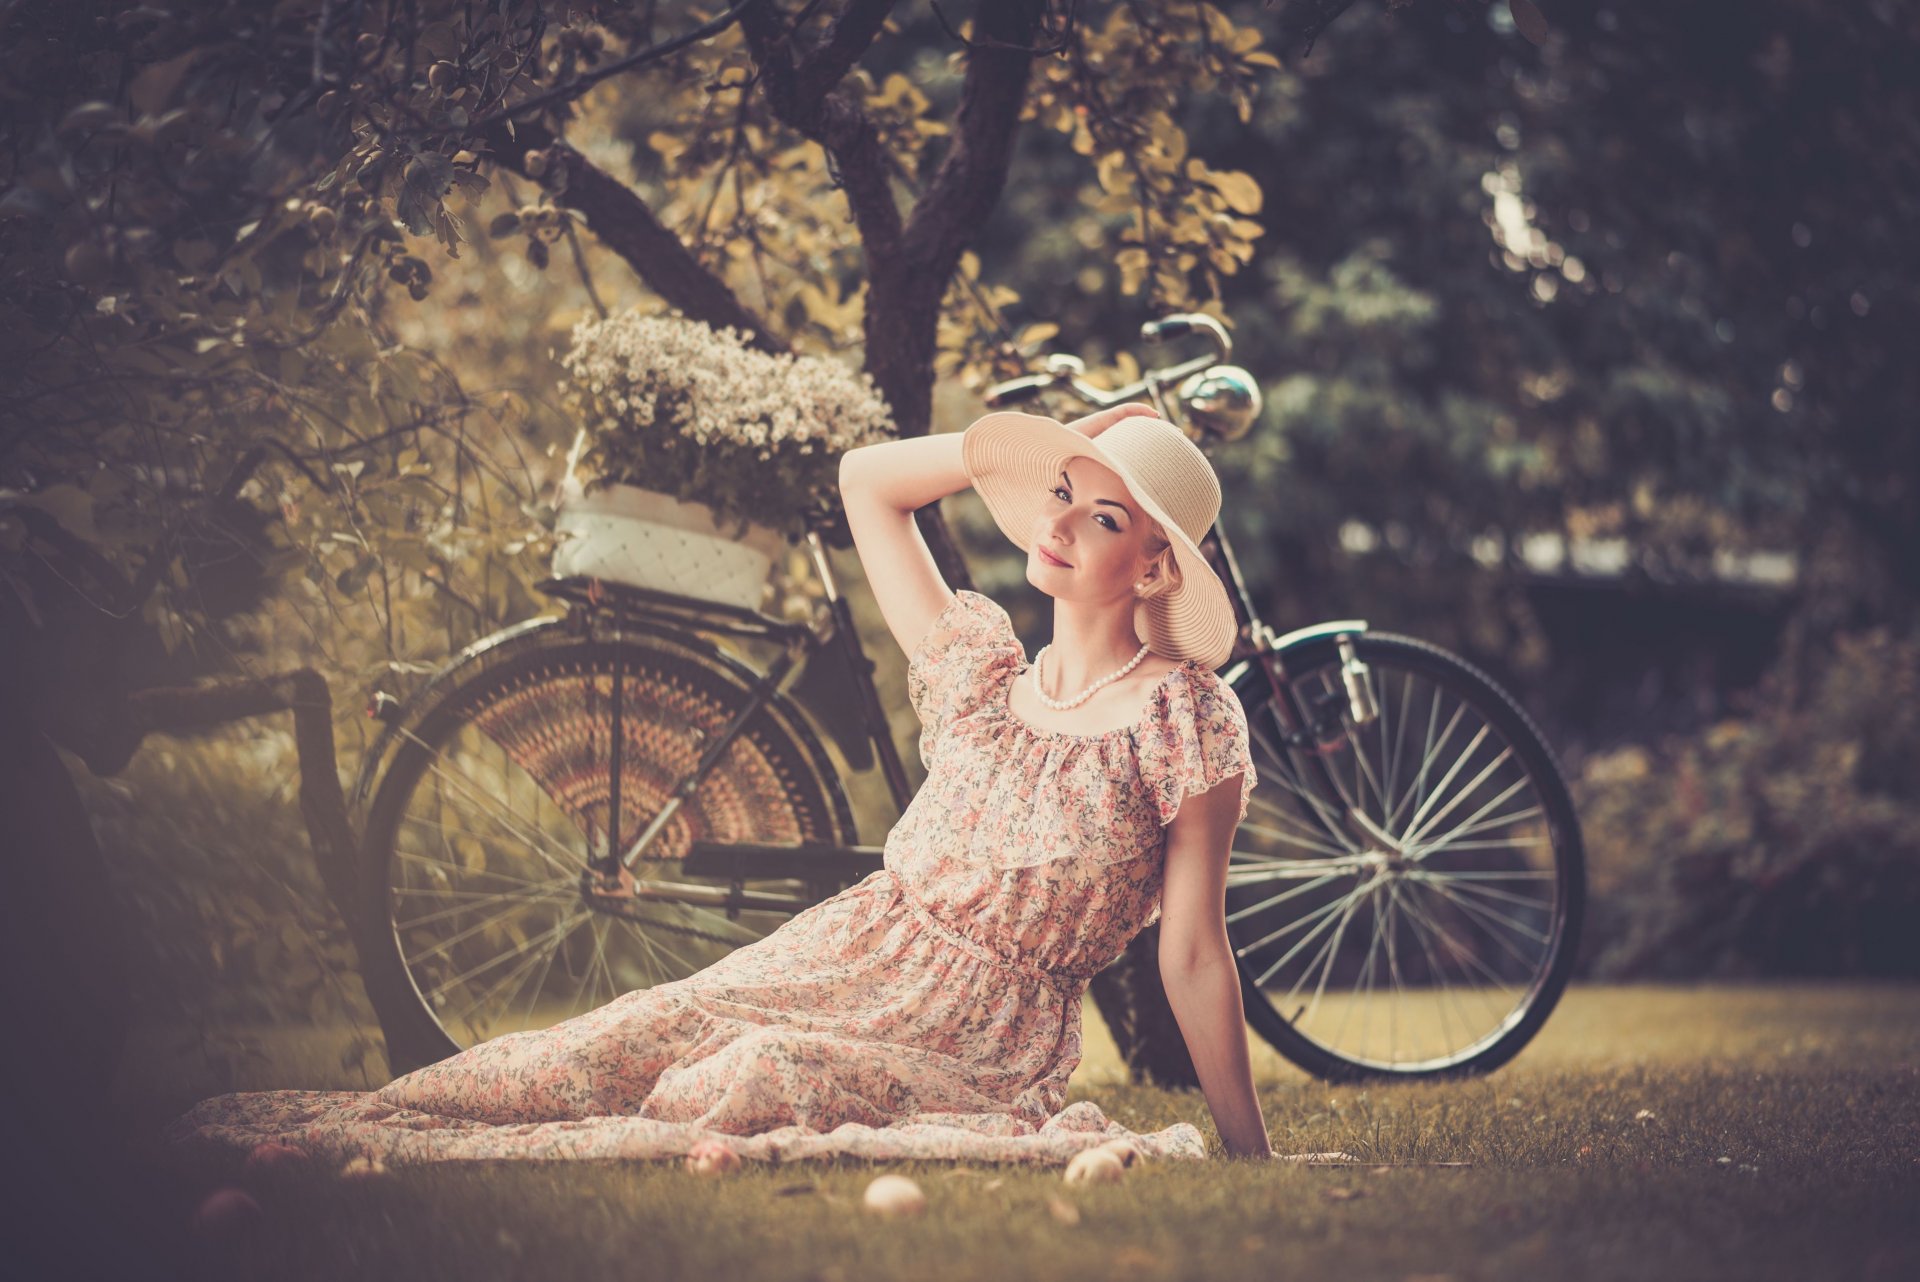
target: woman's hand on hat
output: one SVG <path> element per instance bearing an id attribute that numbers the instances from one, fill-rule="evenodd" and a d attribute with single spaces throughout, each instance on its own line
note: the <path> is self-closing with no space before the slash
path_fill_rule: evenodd
<path id="1" fill-rule="evenodd" d="M 1064 424 L 1069 428 L 1090 438 L 1095 438 L 1108 428 L 1127 418 L 1139 416 L 1158 418 L 1158 413 L 1151 405 L 1135 402 L 1131 402 L 1105 409 Z"/>

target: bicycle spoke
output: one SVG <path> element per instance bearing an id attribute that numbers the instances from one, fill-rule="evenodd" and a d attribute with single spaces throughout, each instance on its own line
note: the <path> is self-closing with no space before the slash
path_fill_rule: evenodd
<path id="1" fill-rule="evenodd" d="M 1510 983 L 1486 966 L 1475 951 L 1460 942 L 1442 925 L 1413 904 L 1409 898 L 1409 912 L 1427 923 L 1436 936 L 1457 961 L 1471 964 L 1498 989 L 1510 987 Z"/>
<path id="2" fill-rule="evenodd" d="M 403 861 L 427 865 L 457 873 L 464 877 L 488 877 L 530 888 L 538 888 L 552 883 L 537 882 L 488 869 L 471 869 L 447 860 L 438 859 L 409 850 L 394 850 L 395 857 Z M 423 888 L 416 893 L 449 893 Z"/>
<path id="3" fill-rule="evenodd" d="M 571 869 L 546 848 L 539 835 L 516 829 L 492 804 L 477 792 L 458 781 L 436 761 L 428 766 L 435 777 L 447 783 L 475 804 L 479 812 L 494 820 L 503 829 L 523 842 L 529 850 L 543 858 L 561 874 L 574 875 L 586 870 L 585 861 L 576 859 Z"/>
<path id="4" fill-rule="evenodd" d="M 1431 851 L 1452 844 L 1454 834 L 1464 835 L 1505 827 L 1544 814 L 1542 806 L 1534 805 L 1512 814 L 1484 820 L 1470 819 L 1453 829 L 1447 836 L 1427 844 L 1426 851 Z"/>
<path id="5" fill-rule="evenodd" d="M 1382 824 L 1383 828 L 1390 832 L 1398 818 L 1400 808 L 1413 799 L 1417 805 L 1424 805 L 1426 777 L 1439 751 L 1445 747 L 1466 708 L 1464 703 L 1456 710 L 1437 744 L 1432 737 L 1438 718 L 1440 691 L 1436 685 L 1431 705 L 1427 735 L 1420 768 L 1414 779 L 1412 788 L 1407 792 Z"/>
<path id="6" fill-rule="evenodd" d="M 438 1001 L 448 990 L 490 969 L 515 956 L 515 952 L 509 951 L 496 955 L 493 959 L 484 962 L 443 982 L 425 995 L 430 1003 Z M 568 919 L 577 922 L 578 917 Z"/>
<path id="7" fill-rule="evenodd" d="M 1358 907 L 1369 898 L 1369 894 L 1357 893 L 1349 899 L 1349 906 L 1324 947 L 1325 961 L 1321 966 L 1321 974 L 1313 997 L 1300 1018 L 1310 1019 L 1318 1007 L 1339 952 L 1339 946 L 1345 935 L 1346 929 Z M 1312 973 L 1315 963 L 1310 963 L 1301 980 L 1295 983 L 1296 992 L 1302 981 Z M 1290 992 L 1289 1002 L 1293 996 Z"/>
<path id="8" fill-rule="evenodd" d="M 506 899 L 527 897 L 524 892 L 500 892 L 480 896 L 473 902 L 462 904 L 403 921 L 395 920 L 392 927 L 397 930 L 414 929 L 437 921 L 446 920 L 461 913 L 474 911 L 491 903 L 498 903 Z M 460 892 L 440 891 L 427 892 L 446 897 L 455 897 Z M 550 889 L 566 890 L 564 883 L 546 883 Z"/>
<path id="9" fill-rule="evenodd" d="M 1354 757 L 1357 770 L 1371 787 L 1376 798 L 1380 803 L 1379 812 L 1383 817 L 1387 812 L 1387 803 L 1379 781 L 1375 775 L 1355 734 L 1351 721 L 1346 721 L 1345 726 L 1345 734 Z M 1361 791 L 1356 783 L 1356 792 Z"/>
<path id="10" fill-rule="evenodd" d="M 575 1006 L 575 1014 L 599 1008 L 602 1003 L 598 996 L 601 978 L 605 978 L 609 992 L 608 1001 L 617 994 L 617 983 L 606 960 L 605 941 L 608 922 L 604 916 L 597 916 L 588 931 L 594 942 L 586 962 L 585 971 L 588 982 L 583 998 L 584 1004 Z"/>
<path id="11" fill-rule="evenodd" d="M 1419 879 L 1465 911 L 1475 914 L 1482 913 L 1545 946 L 1551 945 L 1551 938 L 1514 919 L 1486 904 L 1478 904 L 1460 897 L 1441 882 L 1424 879 Z M 1525 965 L 1532 965 L 1529 960 L 1516 954 L 1517 959 Z M 1458 889 L 1463 893 L 1477 888 L 1469 886 L 1463 886 Z"/>
<path id="12" fill-rule="evenodd" d="M 1544 837 L 1504 838 L 1479 841 L 1455 841 L 1443 839 L 1426 847 L 1423 854 L 1469 850 L 1521 849 L 1550 844 L 1549 838 Z"/>
<path id="13" fill-rule="evenodd" d="M 1347 907 L 1361 892 L 1357 890 L 1342 899 L 1335 900 L 1268 936 L 1262 943 L 1271 941 L 1318 918 L 1318 923 L 1259 977 L 1256 987 L 1264 987 L 1271 978 L 1275 974 L 1340 918 L 1334 915 Z"/>
<path id="14" fill-rule="evenodd" d="M 1355 1006 L 1359 1004 L 1363 1008 L 1361 1047 L 1368 1046 L 1367 1034 L 1370 1024 L 1370 1011 L 1373 992 L 1373 975 L 1378 955 L 1382 912 L 1377 903 L 1378 891 L 1369 901 L 1372 925 L 1362 973 L 1355 983 L 1356 993 L 1364 982 L 1366 993 L 1363 1001 L 1347 1001 L 1344 1007 L 1339 1025 L 1334 1032 L 1332 1042 L 1337 1045 L 1344 1044 L 1344 1035 Z"/>
<path id="15" fill-rule="evenodd" d="M 1462 800 L 1473 793 L 1488 774 L 1502 762 L 1510 753 L 1510 749 L 1503 751 L 1471 784 L 1455 795 L 1454 799 L 1429 819 L 1417 832 L 1410 833 L 1402 839 L 1405 846 L 1414 846 L 1420 844 L 1425 832 L 1436 824 Z M 1464 822 L 1465 827 L 1479 821 L 1490 810 L 1505 802 L 1512 794 L 1528 784 L 1528 779 L 1524 775 L 1484 805 Z"/>
<path id="16" fill-rule="evenodd" d="M 1433 791 L 1409 819 L 1405 832 L 1411 833 L 1419 830 L 1428 808 L 1444 794 L 1446 789 L 1488 732 L 1489 727 L 1483 724 L 1435 787 Z M 1455 802 L 1449 803 L 1448 809 L 1459 800 L 1456 796 Z"/>
<path id="17" fill-rule="evenodd" d="M 1320 821 L 1324 835 L 1330 835 L 1345 846 L 1349 852 L 1358 853 L 1358 847 L 1352 844 L 1340 816 L 1332 812 L 1325 801 L 1311 790 L 1303 787 L 1297 780 L 1293 765 L 1281 756 L 1257 730 L 1252 735 L 1254 743 L 1265 750 L 1268 758 L 1268 768 L 1261 772 L 1261 782 L 1276 781 L 1287 791 L 1304 801 L 1313 811 Z M 1256 799 L 1252 804 L 1260 804 Z"/>
<path id="18" fill-rule="evenodd" d="M 662 941 L 658 941 L 629 919 L 625 923 L 629 931 L 637 940 L 643 949 L 652 957 L 656 957 L 661 953 L 667 954 L 679 965 L 679 971 L 673 978 L 684 977 L 700 969 L 698 965 L 688 961 L 670 948 Z M 660 975 L 668 974 L 665 969 L 659 969 L 655 972 Z"/>
<path id="19" fill-rule="evenodd" d="M 545 989 L 547 978 L 551 971 L 552 963 L 565 939 L 563 935 L 555 937 L 545 951 L 540 975 L 529 991 L 528 1004 L 522 1018 L 522 1023 L 530 1023 L 534 1020 L 540 995 Z M 569 932 L 573 922 L 578 919 L 569 917 Z"/>
<path id="20" fill-rule="evenodd" d="M 471 1027 L 473 1013 L 491 1001 L 494 996 L 516 980 L 530 973 L 539 960 L 540 955 L 530 940 L 528 945 L 520 951 L 527 953 L 526 960 L 459 1014 L 451 1021 Z"/>
<path id="21" fill-rule="evenodd" d="M 466 891 L 427 887 L 397 886 L 390 888 L 389 893 L 393 896 L 431 896 L 441 899 L 471 899 L 475 900 L 498 899 L 503 894 L 521 893 L 515 892 Z M 559 883 L 526 883 L 529 885 L 540 886 Z M 395 926 L 403 925 L 396 921 Z M 440 861 L 427 861 L 437 863 Z"/>
<path id="22" fill-rule="evenodd" d="M 1425 875 L 1442 876 L 1451 881 L 1553 880 L 1557 880 L 1558 874 L 1549 870 L 1528 869 L 1509 871 L 1447 871 L 1436 873 L 1423 867 L 1420 871 Z"/>
<path id="23" fill-rule="evenodd" d="M 593 953 L 589 953 L 586 963 L 582 969 L 580 990 L 575 995 L 570 1011 L 575 1012 L 592 1008 L 592 995 L 598 980 L 598 974 Z M 598 918 L 596 916 L 587 926 L 588 934 L 597 939 Z"/>
<path id="24" fill-rule="evenodd" d="M 1298 895 L 1306 893 L 1345 874 L 1336 872 L 1326 874 L 1276 895 L 1257 904 L 1228 913 L 1225 919 L 1230 925 L 1258 912 L 1264 911 Z"/>
<path id="25" fill-rule="evenodd" d="M 1349 813 L 1356 812 L 1364 813 L 1362 803 L 1360 778 L 1356 767 L 1355 774 L 1354 793 L 1350 795 L 1340 777 L 1342 772 L 1327 758 L 1323 758 L 1323 774 L 1331 784 L 1339 798 L 1342 810 Z M 1322 692 L 1333 695 L 1330 682 L 1322 681 Z M 1347 726 L 1347 717 L 1341 717 L 1343 728 Z M 1337 697 L 1344 699 L 1344 692 L 1340 692 Z"/>
<path id="26" fill-rule="evenodd" d="M 1393 800 L 1394 786 L 1397 777 L 1405 718 L 1394 723 L 1391 743 L 1389 747 L 1387 727 L 1391 719 L 1391 699 L 1377 694 L 1376 699 L 1381 710 L 1381 735 L 1383 747 L 1383 766 L 1386 778 L 1387 814 L 1391 814 L 1398 808 Z M 1403 709 L 1411 707 L 1412 672 L 1405 673 L 1402 703 Z M 1374 672 L 1369 670 L 1369 682 L 1374 681 Z"/>
<path id="27" fill-rule="evenodd" d="M 1482 930 L 1521 967 L 1530 972 L 1538 959 L 1529 957 L 1480 916 L 1478 906 L 1458 898 L 1444 888 L 1435 885 L 1435 890 L 1480 924 Z M 1497 977 L 1493 978 L 1497 986 L 1506 986 L 1511 982 Z M 1544 936 L 1539 939 L 1544 944 L 1548 942 Z M 1484 971 L 1491 976 L 1492 971 Z"/>
<path id="28" fill-rule="evenodd" d="M 1243 956 L 1248 952 L 1274 942 L 1295 931 L 1305 927 L 1329 913 L 1336 911 L 1345 900 L 1336 899 L 1290 922 L 1253 943 L 1237 949 L 1236 954 Z M 1265 975 L 1260 982 L 1265 983 Z M 1283 957 L 1281 965 L 1287 959 Z"/>
<path id="29" fill-rule="evenodd" d="M 1447 1020 L 1447 1012 L 1450 1005 L 1461 1020 L 1464 1029 L 1471 1031 L 1471 1021 L 1453 993 L 1426 932 L 1422 927 L 1424 916 L 1412 902 L 1410 894 L 1403 893 L 1397 904 L 1410 925 L 1410 930 L 1427 961 L 1430 977 L 1440 985 L 1441 997 L 1434 1003 L 1442 1025 L 1442 1034 L 1448 1045 L 1455 1045 Z"/>
<path id="30" fill-rule="evenodd" d="M 1398 1050 L 1399 1014 L 1404 1007 L 1406 986 L 1398 961 L 1396 918 L 1399 910 L 1399 882 L 1389 883 L 1388 892 L 1387 924 L 1384 932 L 1385 936 L 1389 973 L 1393 983 L 1394 996 L 1389 1008 L 1389 1056 Z"/>
<path id="31" fill-rule="evenodd" d="M 1485 897 L 1503 900 L 1522 907 L 1545 910 L 1551 907 L 1552 900 L 1525 896 L 1469 881 L 1457 888 L 1464 892 L 1469 892 Z M 1443 884 L 1456 879 L 1456 875 L 1424 869 L 1418 871 L 1417 880 Z"/>
<path id="32" fill-rule="evenodd" d="M 1353 853 L 1346 848 L 1336 847 L 1319 840 L 1319 836 L 1325 830 L 1311 828 L 1302 819 L 1275 810 L 1273 817 L 1299 827 L 1306 836 L 1284 832 L 1255 821 L 1250 817 L 1241 824 L 1240 832 L 1265 837 L 1334 857 Z"/>
<path id="33" fill-rule="evenodd" d="M 416 954 L 406 959 L 410 966 L 444 954 L 450 949 L 479 933 L 525 910 L 541 900 L 530 897 L 526 902 L 510 907 L 446 938 L 423 953 Z M 571 896 L 555 896 L 543 902 L 564 902 Z"/>

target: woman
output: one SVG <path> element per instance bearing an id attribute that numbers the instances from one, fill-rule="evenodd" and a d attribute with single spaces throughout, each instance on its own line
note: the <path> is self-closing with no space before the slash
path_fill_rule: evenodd
<path id="1" fill-rule="evenodd" d="M 1212 669 L 1225 660 L 1235 626 L 1224 588 L 1196 547 L 1219 509 L 1219 486 L 1203 454 L 1176 428 L 1129 404 L 1067 424 L 1026 414 L 988 414 L 965 432 L 864 446 L 842 456 L 841 488 L 856 546 L 888 624 L 905 651 L 927 780 L 887 837 L 884 868 L 693 975 L 633 992 L 547 1029 L 504 1034 L 368 1092 L 252 1091 L 206 1099 L 167 1128 L 173 1143 L 230 1156 L 272 1138 L 333 1158 L 366 1154 L 394 1163 L 483 1158 L 677 1157 L 705 1139 L 763 1161 L 835 1155 L 1057 1163 L 1092 1145 L 1127 1137 L 1148 1157 L 1204 1158 L 1204 1138 L 1190 1122 L 1135 1136 L 1087 1100 L 1061 1108 L 1080 1050 L 1084 984 L 1149 923 L 1161 921 L 1161 971 L 1228 1154 L 1272 1156 L 1251 1084 L 1239 987 L 1222 919 L 1227 849 L 1255 781 L 1243 710 Z M 979 593 L 946 588 L 911 514 L 971 482 L 1028 561 L 1028 577 L 1055 600 L 1055 636 L 1029 666 L 1005 612 Z"/>

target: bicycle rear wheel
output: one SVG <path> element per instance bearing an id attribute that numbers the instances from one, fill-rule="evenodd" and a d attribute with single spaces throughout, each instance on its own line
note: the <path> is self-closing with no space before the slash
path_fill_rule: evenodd
<path id="1" fill-rule="evenodd" d="M 1325 1079 L 1438 1077 L 1488 1070 L 1508 1061 L 1532 1038 L 1558 1000 L 1573 964 L 1584 905 L 1584 864 L 1579 825 L 1563 775 L 1542 736 L 1519 706 L 1482 672 L 1437 646 L 1391 634 L 1361 633 L 1352 640 L 1379 715 L 1356 726 L 1334 642 L 1316 642 L 1286 657 L 1292 684 L 1317 746 L 1292 745 L 1259 673 L 1244 698 L 1260 782 L 1236 839 L 1228 874 L 1227 922 L 1242 975 L 1249 1024 L 1287 1058 Z"/>
<path id="2" fill-rule="evenodd" d="M 387 984 L 410 1023 L 395 1040 L 449 1054 L 508 1032 L 544 1027 L 586 1012 L 627 991 L 686 977 L 771 932 L 797 912 L 767 907 L 720 908 L 697 902 L 731 883 L 686 873 L 681 864 L 692 841 L 841 844 L 853 825 L 844 798 L 821 773 L 819 757 L 774 704 L 760 708 L 633 868 L 638 897 L 610 902 L 587 892 L 588 856 L 605 849 L 610 811 L 613 671 L 618 656 L 622 695 L 619 842 L 632 843 L 742 703 L 739 681 L 711 658 L 652 639 L 545 639 L 457 680 L 407 727 L 375 794 L 367 823 L 364 893 L 378 947 L 368 962 L 369 984 Z M 797 878 L 745 879 L 739 889 L 805 904 L 823 898 L 833 887 Z"/>

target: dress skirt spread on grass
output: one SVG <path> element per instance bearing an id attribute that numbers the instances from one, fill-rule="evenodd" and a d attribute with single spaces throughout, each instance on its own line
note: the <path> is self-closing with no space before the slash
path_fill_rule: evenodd
<path id="1" fill-rule="evenodd" d="M 1081 1050 L 1081 1000 L 1088 978 L 1117 959 L 1137 932 L 1158 919 L 1166 825 L 1186 796 L 1241 771 L 1240 815 L 1256 782 L 1242 705 L 1213 671 L 1191 659 L 1164 674 L 1135 725 L 1088 735 L 1037 729 L 1010 712 L 1009 689 L 1026 658 L 1006 612 L 981 593 L 957 591 L 908 663 L 908 694 L 921 720 L 925 782 L 887 837 L 883 868 L 693 975 L 639 990 L 546 1029 L 503 1034 L 369 1092 L 283 1090 L 224 1094 L 201 1102 L 166 1127 L 167 1141 L 192 1149 L 238 1151 L 272 1138 L 336 1161 L 366 1153 L 394 1165 L 451 1159 L 677 1158 L 703 1139 L 719 1139 L 744 1158 L 782 1162 L 818 1156 L 1059 1164 L 1096 1143 L 1131 1137 L 1148 1158 L 1204 1159 L 1204 1137 L 1190 1122 L 1135 1135 L 1086 1099 L 1062 1108 Z"/>

